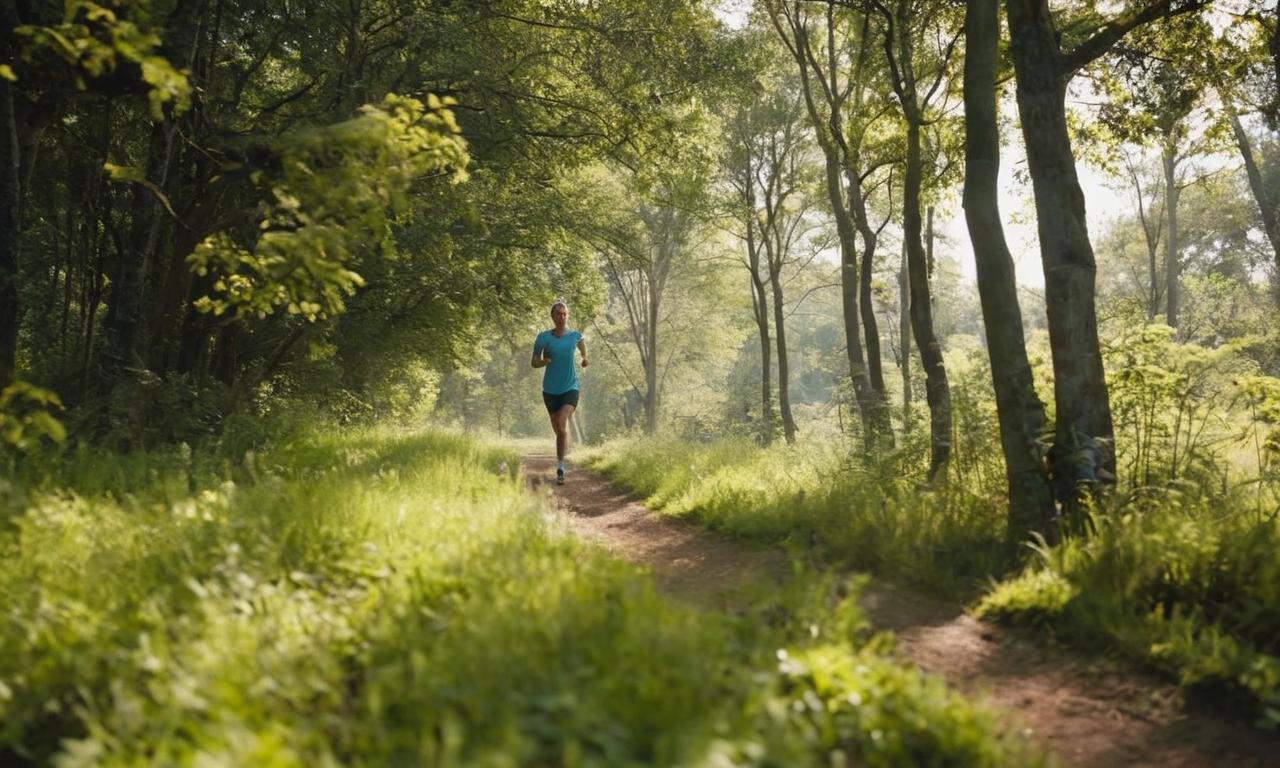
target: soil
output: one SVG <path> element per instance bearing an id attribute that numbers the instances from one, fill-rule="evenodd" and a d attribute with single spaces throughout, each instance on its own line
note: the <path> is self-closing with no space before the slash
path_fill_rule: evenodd
<path id="1" fill-rule="evenodd" d="M 863 590 L 861 599 L 866 615 L 877 628 L 894 633 L 902 659 L 946 680 L 952 687 L 985 701 L 1006 715 L 1005 724 L 1012 731 L 1042 744 L 1066 766 L 1189 768 L 1193 766 L 1280 767 L 1280 736 L 1263 733 L 1231 717 L 1188 707 L 1178 689 L 1163 680 L 1109 659 L 1079 654 L 969 616 L 962 606 L 873 578 Z M 524 460 L 524 472 L 533 491 L 550 495 L 571 530 L 650 570 L 660 588 L 672 596 L 712 608 L 731 609 L 761 580 L 782 581 L 791 571 L 783 552 L 730 539 L 686 522 L 663 517 L 593 473 L 575 467 L 564 486 L 555 485 L 553 457 L 531 455 Z"/>

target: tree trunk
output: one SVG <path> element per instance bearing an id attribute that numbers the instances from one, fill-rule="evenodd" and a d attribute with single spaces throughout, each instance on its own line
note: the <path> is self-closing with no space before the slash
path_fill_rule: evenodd
<path id="1" fill-rule="evenodd" d="M 19 124 L 15 109 L 13 87 L 8 81 L 0 78 L 0 391 L 15 379 L 18 329 L 20 319 L 18 294 L 21 193 Z M 1 60 L 11 60 L 8 34 L 4 33 Z"/>
<path id="2" fill-rule="evenodd" d="M 878 240 L 877 234 L 870 224 L 865 201 L 862 195 L 857 170 L 859 163 L 855 160 L 845 172 L 848 184 L 850 210 L 863 245 L 860 269 L 859 296 L 860 316 L 865 334 L 868 371 L 872 389 L 883 397 L 886 388 L 883 375 L 878 324 L 872 301 L 872 284 L 875 252 Z"/>
<path id="3" fill-rule="evenodd" d="M 205 369 L 202 364 L 212 323 L 210 317 L 197 311 L 194 305 L 195 301 L 208 292 L 212 282 L 208 276 L 194 276 L 189 286 L 184 314 L 182 321 L 175 369 L 181 374 L 203 374 Z"/>
<path id="4" fill-rule="evenodd" d="M 1176 178 L 1177 166 L 1176 148 L 1168 141 L 1163 150 L 1163 167 L 1165 182 L 1166 212 L 1167 231 L 1166 236 L 1166 323 L 1176 331 L 1179 323 L 1180 295 L 1179 285 L 1180 275 L 1179 239 L 1177 213 L 1180 193 Z"/>
<path id="5" fill-rule="evenodd" d="M 1268 42 L 1268 48 L 1272 58 L 1273 75 L 1274 79 L 1272 85 L 1274 95 L 1268 107 L 1268 115 L 1273 125 L 1280 122 L 1280 3 L 1272 8 L 1272 18 L 1270 22 L 1270 38 Z"/>
<path id="6" fill-rule="evenodd" d="M 1013 259 L 1006 243 L 998 206 L 999 138 L 995 92 L 998 35 L 998 0 L 970 0 L 967 8 L 964 83 L 966 151 L 963 203 L 975 258 L 978 285 L 991 368 L 1008 489 L 1007 540 L 1020 544 L 1033 530 L 1052 539 L 1054 508 L 1051 490 L 1037 440 L 1045 424 L 1044 408 L 1036 393 L 1025 346 Z"/>
<path id="7" fill-rule="evenodd" d="M 235 383 L 238 370 L 239 343 L 242 332 L 242 323 L 238 321 L 232 321 L 222 327 L 217 345 L 214 375 L 221 382 L 228 385 Z"/>
<path id="8" fill-rule="evenodd" d="M 104 363 L 105 383 L 110 386 L 123 367 L 146 364 L 152 334 L 157 331 L 148 320 L 157 297 L 153 296 L 161 232 L 167 220 L 156 189 L 172 199 L 175 158 L 177 154 L 178 118 L 167 111 L 164 119 L 153 125 L 145 164 L 145 177 L 151 184 L 134 184 L 130 215 L 130 229 L 118 276 L 118 290 L 113 292 L 113 306 L 105 328 Z M 166 20 L 161 51 L 169 60 L 190 66 L 204 0 L 176 0 Z"/>
<path id="9" fill-rule="evenodd" d="M 903 433 L 909 433 L 913 427 L 911 376 L 911 328 L 909 307 L 910 307 L 910 287 L 906 245 L 905 239 L 902 245 L 899 274 L 899 335 L 900 363 L 903 391 Z"/>
<path id="10" fill-rule="evenodd" d="M 781 282 L 780 265 L 770 267 L 770 282 L 772 291 L 775 332 L 778 360 L 778 390 L 779 408 L 785 439 L 788 444 L 795 444 L 797 428 L 790 408 L 789 391 L 789 369 L 784 318 L 783 288 Z"/>
<path id="11" fill-rule="evenodd" d="M 921 357 L 926 380 L 926 400 L 930 413 L 930 439 L 931 453 L 928 480 L 934 483 L 950 458 L 952 443 L 952 418 L 950 392 L 942 353 L 933 324 L 929 281 L 930 267 L 922 236 L 922 217 L 921 202 L 923 179 L 921 136 L 929 95 L 923 97 L 918 93 L 914 69 L 913 39 L 911 35 L 911 4 L 905 0 L 899 0 L 893 12 L 881 3 L 876 4 L 886 21 L 884 47 L 893 90 L 899 101 L 906 127 L 906 148 L 903 211 L 903 226 L 907 257 L 912 332 Z"/>
<path id="12" fill-rule="evenodd" d="M 761 349 L 761 392 L 762 440 L 767 444 L 774 440 L 775 418 L 772 401 L 771 373 L 772 363 L 772 342 L 770 332 L 766 291 L 763 283 L 753 269 L 752 282 L 753 307 L 758 330 Z"/>
<path id="13" fill-rule="evenodd" d="M 130 232 L 116 277 L 118 284 L 112 295 L 113 307 L 105 327 L 104 366 L 107 384 L 117 378 L 121 369 L 142 362 L 141 352 L 146 346 L 148 329 L 144 320 L 147 305 L 145 291 L 149 281 L 163 222 L 160 204 L 151 188 L 135 183 L 130 214 Z M 170 119 L 153 126 L 146 166 L 146 177 L 155 188 L 164 189 L 172 160 L 176 127 Z"/>
<path id="14" fill-rule="evenodd" d="M 873 451 L 891 431 L 882 409 L 877 406 L 863 352 L 859 300 L 859 273 L 851 218 L 844 206 L 840 183 L 840 167 L 833 148 L 823 146 L 826 157 L 826 174 L 828 197 L 833 208 L 841 250 L 841 280 L 842 314 L 846 339 L 846 349 L 852 386 L 861 417 L 864 434 L 864 443 L 868 451 Z"/>
<path id="15" fill-rule="evenodd" d="M 767 295 L 763 281 L 760 276 L 760 244 L 755 239 L 755 202 L 753 173 L 749 164 L 746 185 L 748 268 L 750 272 L 754 318 L 757 326 L 761 348 L 761 397 L 762 441 L 767 444 L 772 442 L 775 436 L 775 416 L 772 403 L 771 372 L 772 356 Z"/>
<path id="16" fill-rule="evenodd" d="M 1017 86 L 1017 99 L 1034 193 L 1045 283 L 1046 309 L 1054 372 L 1056 422 L 1054 444 L 1050 451 L 1055 493 L 1060 500 L 1075 503 L 1082 487 L 1093 488 L 1099 480 L 1114 477 L 1113 426 L 1098 336 L 1095 303 L 1096 263 L 1087 230 L 1084 197 L 1079 183 L 1069 137 L 1065 107 L 1065 95 L 1068 76 L 1044 0 L 1006 0 Z"/>
<path id="17" fill-rule="evenodd" d="M 930 205 L 927 209 L 924 236 L 926 259 L 928 270 L 927 274 L 930 280 L 934 278 L 935 269 L 934 246 L 935 242 L 934 225 L 934 206 Z"/>
<path id="18" fill-rule="evenodd" d="M 877 321 L 872 300 L 872 288 L 874 260 L 878 239 L 876 232 L 870 225 L 865 200 L 862 194 L 859 174 L 860 160 L 855 152 L 850 152 L 850 160 L 845 166 L 850 208 L 855 226 L 862 239 L 863 247 L 860 269 L 858 305 L 866 342 L 866 357 L 872 394 L 872 406 L 875 411 L 880 442 L 890 448 L 894 445 L 894 437 L 890 422 L 888 396 L 883 374 L 882 357 Z"/>
<path id="19" fill-rule="evenodd" d="M 1252 194 L 1260 212 L 1264 231 L 1273 250 L 1273 257 L 1276 263 L 1276 273 L 1280 277 L 1280 224 L 1274 202 L 1269 199 L 1247 134 L 1234 107 L 1229 100 L 1224 97 L 1224 102 L 1230 118 L 1236 143 L 1241 155 Z M 1276 298 L 1280 301 L 1280 292 Z"/>
<path id="20" fill-rule="evenodd" d="M 645 398 L 645 426 L 646 434 L 652 435 L 656 433 L 657 423 L 658 397 L 657 367 L 658 363 L 657 350 L 658 302 L 659 290 L 655 284 L 656 280 L 650 269 L 648 276 L 650 287 L 650 298 L 647 309 L 648 332 L 645 340 L 647 365 L 645 367 L 646 389 Z"/>
<path id="21" fill-rule="evenodd" d="M 908 117 L 907 136 L 907 157 L 904 190 L 904 234 L 906 242 L 910 288 L 910 314 L 914 338 L 921 355 L 926 381 L 926 399 L 930 412 L 931 457 L 928 478 L 932 483 L 950 458 L 952 419 L 949 387 L 941 348 L 934 331 L 926 255 L 922 239 L 920 202 L 922 179 L 922 168 L 919 121 Z"/>

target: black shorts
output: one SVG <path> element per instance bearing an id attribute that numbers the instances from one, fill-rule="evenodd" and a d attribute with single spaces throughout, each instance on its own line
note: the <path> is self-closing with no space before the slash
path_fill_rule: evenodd
<path id="1" fill-rule="evenodd" d="M 555 394 L 543 393 L 544 402 L 549 413 L 553 414 L 559 411 L 564 405 L 569 405 L 577 407 L 579 398 L 579 390 L 575 389 L 559 394 Z"/>

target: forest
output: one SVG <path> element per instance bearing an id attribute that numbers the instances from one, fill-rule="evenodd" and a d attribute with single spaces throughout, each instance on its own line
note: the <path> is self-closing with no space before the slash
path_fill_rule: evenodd
<path id="1" fill-rule="evenodd" d="M 1280 5 L 1271 0 L 5 0 L 0 8 L 0 763 L 7 765 L 827 766 L 1280 765 L 1280 109 Z M 582 341 L 559 459 L 539 341 L 561 304 Z M 980 671 L 960 670 L 965 644 L 951 627 L 990 653 Z M 1098 714 L 1058 704 L 1092 687 Z"/>

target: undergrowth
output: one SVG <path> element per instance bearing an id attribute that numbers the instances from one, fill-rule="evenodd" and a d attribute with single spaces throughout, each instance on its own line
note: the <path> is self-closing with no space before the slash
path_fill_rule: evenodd
<path id="1" fill-rule="evenodd" d="M 79 453 L 33 477 L 3 479 L 0 532 L 0 757 L 6 764 L 105 765 L 814 765 L 1024 765 L 1041 761 L 1018 741 L 995 738 L 995 720 L 930 679 L 886 660 L 883 638 L 868 642 L 864 622 L 843 590 L 802 582 L 760 600 L 745 617 L 706 613 L 661 599 L 647 577 L 568 535 L 523 488 L 514 453 L 449 434 L 364 429 L 304 434 L 229 460 L 224 453 L 183 450 L 126 456 Z"/>
<path id="2" fill-rule="evenodd" d="M 847 447 L 803 445 L 762 448 L 746 440 L 724 440 L 702 445 L 661 437 L 609 443 L 589 453 L 589 463 L 666 514 L 694 519 L 707 527 L 757 541 L 802 547 L 828 562 L 876 572 L 951 595 L 971 594 L 993 574 L 1003 572 L 1010 564 L 1004 540 L 1005 520 L 1001 500 L 968 492 L 958 483 L 927 490 L 917 485 L 899 463 L 891 459 L 871 468 L 847 461 Z"/>
<path id="3" fill-rule="evenodd" d="M 1087 539 L 1070 539 L 1055 548 L 1036 548 L 1036 557 L 1021 574 L 996 585 L 978 604 L 978 613 L 1014 623 L 1047 628 L 1073 644 L 1114 649 L 1169 673 L 1193 693 L 1208 694 L 1254 713 L 1260 728 L 1280 728 L 1280 557 L 1280 525 L 1275 521 L 1233 511 L 1219 512 L 1202 505 L 1170 505 L 1156 513 L 1119 512 L 1101 517 L 1097 534 Z"/>
<path id="4" fill-rule="evenodd" d="M 1049 630 L 1074 645 L 1116 651 L 1162 670 L 1192 691 L 1252 712 L 1261 728 L 1280 727 L 1280 534 L 1276 515 L 1258 511 L 1250 494 L 1238 491 L 1234 503 L 1218 494 L 1179 492 L 1134 494 L 1095 514 L 1099 531 L 1091 538 L 1070 538 L 1057 547 L 1040 547 L 1022 571 L 1012 571 L 1004 541 L 1004 501 L 951 491 L 921 491 L 890 469 L 867 470 L 846 465 L 830 450 L 808 446 L 761 448 L 743 440 L 694 445 L 660 437 L 608 444 L 592 454 L 591 462 L 614 480 L 663 510 L 742 537 L 810 548 L 827 561 L 890 576 L 951 595 L 972 595 L 975 584 L 988 593 L 978 602 L 978 613 L 1013 623 Z"/>

